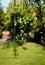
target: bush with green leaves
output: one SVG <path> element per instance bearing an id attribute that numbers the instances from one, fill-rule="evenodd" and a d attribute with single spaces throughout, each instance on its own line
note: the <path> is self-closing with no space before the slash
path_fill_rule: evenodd
<path id="1" fill-rule="evenodd" d="M 0 38 L 2 38 L 2 30 L 0 30 Z"/>

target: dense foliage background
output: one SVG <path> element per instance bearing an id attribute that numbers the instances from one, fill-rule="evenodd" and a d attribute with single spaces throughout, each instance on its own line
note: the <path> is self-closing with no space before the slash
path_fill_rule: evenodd
<path id="1" fill-rule="evenodd" d="M 45 28 L 45 1 L 43 1 L 43 5 L 39 3 L 41 3 L 42 2 L 38 0 L 34 0 L 34 4 L 30 4 L 29 6 L 28 2 L 28 0 L 25 1 L 25 2 L 22 0 L 23 1 L 19 4 L 20 3 L 15 3 L 15 6 L 13 2 L 10 2 L 8 7 L 6 13 L 4 12 L 2 7 L 0 7 L 0 25 L 3 25 L 3 29 L 0 28 L 0 31 L 1 31 L 5 30 L 6 30 L 10 31 L 13 36 L 15 33 L 15 36 L 23 36 L 23 37 L 27 35 L 25 34 L 32 32 L 32 33 L 36 32 L 36 29 L 39 28 L 38 32 L 40 30 L 41 32 L 42 30 L 44 34 L 42 35 L 45 36 L 45 30 L 44 32 Z M 30 0 L 29 0 L 30 3 L 32 1 Z M 0 37 L 1 36 L 1 32 L 0 33 Z M 22 39 L 23 39 L 23 38 L 22 37 Z"/>

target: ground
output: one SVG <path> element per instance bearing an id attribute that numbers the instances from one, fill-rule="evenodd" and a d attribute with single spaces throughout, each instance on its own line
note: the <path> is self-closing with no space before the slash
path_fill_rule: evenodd
<path id="1" fill-rule="evenodd" d="M 4 44 L 0 45 L 0 65 L 45 65 L 45 47 L 39 44 L 38 44 L 31 42 L 25 43 L 24 45 L 20 46 L 19 46 L 15 43 L 11 42 L 13 43 L 8 44 Z"/>

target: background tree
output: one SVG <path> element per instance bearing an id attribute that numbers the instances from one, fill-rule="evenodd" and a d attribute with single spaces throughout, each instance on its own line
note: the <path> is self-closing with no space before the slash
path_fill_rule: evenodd
<path id="1" fill-rule="evenodd" d="M 4 17 L 2 16 L 4 16 L 4 12 L 2 7 L 0 7 L 0 24 L 3 24 Z"/>
<path id="2" fill-rule="evenodd" d="M 2 31 L 4 26 L 3 22 L 4 24 L 4 13 L 1 3 L 0 4 L 0 39 L 2 36 Z"/>

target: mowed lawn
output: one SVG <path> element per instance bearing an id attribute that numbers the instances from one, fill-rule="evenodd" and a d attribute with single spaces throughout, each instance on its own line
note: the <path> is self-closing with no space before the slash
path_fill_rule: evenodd
<path id="1" fill-rule="evenodd" d="M 40 45 L 38 45 L 34 43 L 34 44 L 30 42 L 31 43 L 26 43 L 25 45 L 21 46 L 17 46 L 17 47 L 12 43 L 9 44 L 11 45 L 6 45 L 8 44 L 4 45 L 4 44 L 0 45 L 0 65 L 45 65 L 45 47 Z M 15 52 L 16 50 L 16 54 Z M 16 44 L 16 43 L 15 42 L 15 44 Z M 15 48 L 16 48 L 16 49 L 15 50 Z"/>

